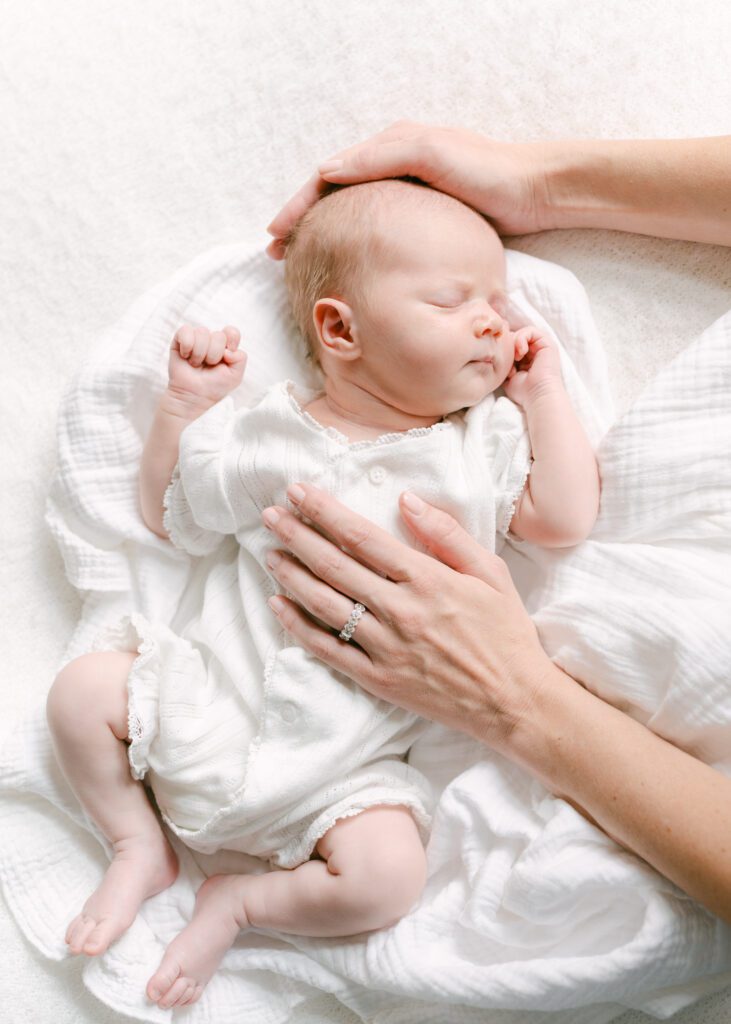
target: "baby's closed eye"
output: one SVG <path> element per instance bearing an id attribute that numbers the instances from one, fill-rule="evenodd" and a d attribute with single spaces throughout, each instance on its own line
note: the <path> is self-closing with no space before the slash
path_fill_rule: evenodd
<path id="1" fill-rule="evenodd" d="M 442 308 L 452 308 L 461 305 L 467 298 L 467 294 L 462 291 L 446 291 L 432 294 L 427 300 L 429 304 Z"/>

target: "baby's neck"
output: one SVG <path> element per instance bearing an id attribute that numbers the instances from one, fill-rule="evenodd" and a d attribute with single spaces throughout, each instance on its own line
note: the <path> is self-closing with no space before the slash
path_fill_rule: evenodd
<path id="1" fill-rule="evenodd" d="M 443 417 L 414 415 L 387 403 L 366 390 L 350 382 L 334 381 L 330 378 L 326 378 L 324 393 L 304 407 L 308 413 L 323 426 L 333 427 L 346 436 L 349 441 L 373 440 L 387 433 L 404 432 L 416 427 L 428 427 L 439 421 Z"/>

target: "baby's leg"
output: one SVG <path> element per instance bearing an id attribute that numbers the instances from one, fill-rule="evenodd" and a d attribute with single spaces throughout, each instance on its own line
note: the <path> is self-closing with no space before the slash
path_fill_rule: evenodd
<path id="1" fill-rule="evenodd" d="M 67 930 L 66 940 L 73 954 L 99 955 L 131 925 L 143 900 L 171 885 L 178 873 L 177 858 L 165 837 L 141 782 L 132 779 L 127 756 L 127 675 L 137 655 L 131 652 L 105 652 L 85 655 L 67 664 L 55 679 L 47 700 L 47 717 L 56 756 L 63 773 L 86 812 L 114 848 L 114 856 L 104 878 Z"/>
<path id="2" fill-rule="evenodd" d="M 337 822 L 319 842 L 316 850 L 325 860 L 311 860 L 290 871 L 276 871 L 260 875 L 218 875 L 210 877 L 198 891 L 193 920 L 169 946 L 158 969 L 147 985 L 147 994 L 163 1008 L 186 1005 L 196 1001 L 241 928 L 258 927 L 311 936 L 345 936 L 392 926 L 408 911 L 420 895 L 427 877 L 425 852 L 412 815 L 406 807 L 378 806 Z"/>

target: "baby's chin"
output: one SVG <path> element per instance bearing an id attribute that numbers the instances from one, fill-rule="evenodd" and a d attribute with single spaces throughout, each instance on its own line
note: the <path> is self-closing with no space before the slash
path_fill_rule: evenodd
<path id="1" fill-rule="evenodd" d="M 475 379 L 470 386 L 462 389 L 461 393 L 455 396 L 455 402 L 459 401 L 460 405 L 455 405 L 451 411 L 470 408 L 482 401 L 489 395 L 497 391 L 501 388 L 505 378 L 501 375 L 497 375 L 488 369 L 483 370 L 477 369 Z"/>

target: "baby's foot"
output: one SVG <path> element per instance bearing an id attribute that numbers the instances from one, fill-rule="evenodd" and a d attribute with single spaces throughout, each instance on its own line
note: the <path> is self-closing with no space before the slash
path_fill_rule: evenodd
<path id="1" fill-rule="evenodd" d="M 149 998 L 161 1008 L 179 1007 L 194 1003 L 199 999 L 205 986 L 217 968 L 226 951 L 231 947 L 241 929 L 248 926 L 243 905 L 243 890 L 247 881 L 239 875 L 215 875 L 207 879 L 197 892 L 193 919 L 167 948 L 159 967 L 148 983 L 146 991 Z"/>
<path id="2" fill-rule="evenodd" d="M 114 843 L 114 857 L 100 885 L 85 903 L 81 913 L 69 925 L 65 938 L 72 954 L 99 955 L 132 924 L 143 901 L 170 886 L 176 879 L 179 868 L 177 857 L 161 832 L 130 837 Z"/>

